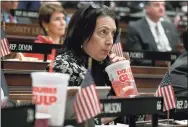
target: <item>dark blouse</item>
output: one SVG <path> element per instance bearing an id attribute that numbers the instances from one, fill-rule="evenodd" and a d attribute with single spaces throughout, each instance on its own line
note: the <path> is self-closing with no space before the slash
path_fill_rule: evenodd
<path id="1" fill-rule="evenodd" d="M 70 76 L 69 86 L 80 86 L 81 83 L 85 76 L 87 70 L 88 64 L 88 60 L 89 56 L 85 53 L 82 50 L 82 53 L 78 53 L 83 55 L 78 55 L 72 51 L 65 48 L 60 51 L 59 55 L 57 55 L 54 61 L 54 65 L 53 70 L 54 72 L 65 73 L 69 74 Z M 100 62 L 93 59 L 92 60 L 92 65 L 91 72 L 95 82 L 97 86 L 111 86 L 107 73 L 106 74 L 105 69 L 110 63 L 108 56 L 104 61 Z"/>
<path id="2" fill-rule="evenodd" d="M 89 56 L 85 53 L 82 51 L 79 55 L 70 50 L 64 48 L 60 51 L 59 55 L 57 55 L 54 61 L 54 63 L 53 72 L 66 73 L 70 75 L 69 86 L 80 86 L 82 81 L 84 78 L 87 70 L 88 64 L 88 60 Z M 111 86 L 111 83 L 106 72 L 105 73 L 105 69 L 110 63 L 109 57 L 107 57 L 104 61 L 100 62 L 96 61 L 97 60 L 92 60 L 92 67 L 91 72 L 94 80 L 97 86 Z M 116 123 L 127 123 L 127 121 L 126 117 L 119 117 L 115 120 L 113 121 Z M 114 96 L 115 94 L 115 93 L 112 88 L 111 89 L 108 95 L 106 96 Z"/>

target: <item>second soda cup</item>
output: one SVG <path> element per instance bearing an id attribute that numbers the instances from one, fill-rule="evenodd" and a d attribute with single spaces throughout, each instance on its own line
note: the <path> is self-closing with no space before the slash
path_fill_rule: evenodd
<path id="1" fill-rule="evenodd" d="M 106 67 L 105 70 L 108 74 L 109 77 L 112 84 L 112 86 L 115 92 L 116 96 L 123 97 L 133 97 L 138 95 L 138 93 L 134 78 L 130 67 L 130 61 L 126 60 L 122 60 L 124 61 L 120 61 L 112 64 Z"/>

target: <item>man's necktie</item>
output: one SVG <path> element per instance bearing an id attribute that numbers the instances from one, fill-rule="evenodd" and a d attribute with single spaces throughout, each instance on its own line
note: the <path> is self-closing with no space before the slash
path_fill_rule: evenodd
<path id="1" fill-rule="evenodd" d="M 14 16 L 10 15 L 9 16 L 9 21 L 10 23 L 14 23 L 15 21 L 15 20 Z"/>
<path id="2" fill-rule="evenodd" d="M 159 30 L 158 25 L 155 26 L 156 34 L 158 39 L 157 46 L 160 51 L 164 51 L 165 49 L 163 39 L 161 35 L 160 34 Z"/>

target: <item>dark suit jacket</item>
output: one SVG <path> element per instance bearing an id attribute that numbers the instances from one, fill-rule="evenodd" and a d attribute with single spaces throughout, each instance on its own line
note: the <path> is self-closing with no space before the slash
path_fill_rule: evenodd
<path id="1" fill-rule="evenodd" d="M 188 52 L 185 50 L 176 60 L 172 66 L 171 67 L 169 72 L 172 82 L 174 90 L 176 96 L 188 96 Z M 173 109 L 174 110 L 170 110 L 170 118 L 172 118 L 176 117 L 176 119 L 184 119 L 188 114 L 187 110 L 186 112 L 180 112 L 175 114 L 175 110 Z M 166 112 L 162 115 L 160 115 L 160 118 L 165 119 L 167 119 L 167 112 Z"/>
<path id="2" fill-rule="evenodd" d="M 19 1 L 18 9 L 22 9 L 30 11 L 38 11 L 40 7 L 41 3 L 40 5 L 40 1 Z"/>
<path id="3" fill-rule="evenodd" d="M 151 31 L 147 22 L 145 18 L 141 18 L 143 19 L 138 20 L 135 22 L 130 22 L 128 26 L 128 33 L 127 42 L 123 48 L 126 49 L 131 50 L 135 50 L 139 51 L 143 50 L 152 51 L 158 51 L 157 45 L 155 41 Z M 181 41 L 179 41 L 179 36 L 177 31 L 174 25 L 168 22 L 163 21 L 162 24 L 163 27 L 170 44 L 172 51 L 176 51 L 176 44 Z"/>
<path id="4" fill-rule="evenodd" d="M 184 95 L 188 96 L 188 52 L 185 50 L 176 60 L 172 66 L 171 65 L 170 72 L 170 76 L 172 80 L 173 86 L 174 84 L 174 89 L 176 96 L 180 96 L 180 95 L 184 96 Z"/>

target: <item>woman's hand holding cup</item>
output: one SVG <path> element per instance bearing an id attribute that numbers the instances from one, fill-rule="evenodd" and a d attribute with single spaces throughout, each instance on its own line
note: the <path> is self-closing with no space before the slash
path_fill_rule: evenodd
<path id="1" fill-rule="evenodd" d="M 109 55 L 110 59 L 112 63 L 114 63 L 122 60 L 126 60 L 126 58 L 124 57 L 120 57 L 113 53 L 112 53 L 110 54 Z"/>

